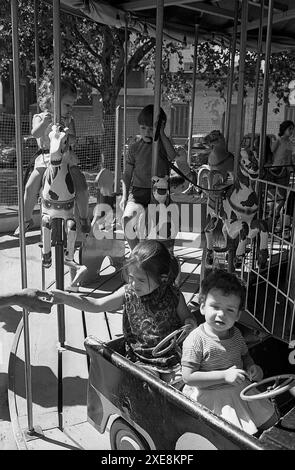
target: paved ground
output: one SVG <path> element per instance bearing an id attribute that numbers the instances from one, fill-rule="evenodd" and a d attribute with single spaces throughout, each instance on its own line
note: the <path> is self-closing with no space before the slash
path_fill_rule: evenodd
<path id="1" fill-rule="evenodd" d="M 8 405 L 7 392 L 7 380 L 8 362 L 15 331 L 22 316 L 22 310 L 17 307 L 0 308 L 0 450 L 16 449 L 16 446 L 12 435 Z M 0 235 L 0 264 L 1 268 L 0 277 L 1 293 L 7 293 L 15 289 L 21 288 L 21 278 L 20 257 L 19 240 L 7 235 Z M 27 264 L 27 276 L 28 280 L 27 285 L 31 287 L 41 287 L 40 247 L 38 246 L 39 232 L 30 232 L 27 236 L 26 246 Z M 54 270 L 50 269 L 46 281 L 48 285 L 52 279 Z"/>

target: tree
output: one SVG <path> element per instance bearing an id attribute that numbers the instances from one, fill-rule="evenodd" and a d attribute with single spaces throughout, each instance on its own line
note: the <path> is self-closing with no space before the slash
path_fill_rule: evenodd
<path id="1" fill-rule="evenodd" d="M 228 83 L 229 69 L 229 52 L 228 48 L 218 45 L 213 41 L 207 41 L 200 44 L 198 50 L 199 72 L 198 78 L 203 79 L 207 88 L 213 87 L 223 99 L 226 99 L 225 94 Z M 289 93 L 288 84 L 295 76 L 295 51 L 283 51 L 271 54 L 269 70 L 269 91 L 276 96 L 276 106 L 273 112 L 278 112 L 281 105 L 288 103 L 288 97 Z M 255 87 L 257 52 L 248 50 L 246 54 L 245 67 L 245 97 L 247 94 L 247 89 Z M 260 70 L 258 105 L 262 105 L 263 82 L 264 72 Z M 234 89 L 238 90 L 238 73 L 235 73 L 234 80 Z M 261 61 L 265 58 L 262 54 Z"/>
<path id="2" fill-rule="evenodd" d="M 62 76 L 68 76 L 80 88 L 86 86 L 90 94 L 95 89 L 100 96 L 102 101 L 105 138 L 105 142 L 114 142 L 114 118 L 118 95 L 124 83 L 124 52 L 125 30 L 98 24 L 88 19 L 74 16 L 61 12 L 60 22 L 61 28 L 61 52 Z M 35 79 L 34 32 L 32 27 L 34 15 L 33 0 L 19 0 L 19 42 L 21 67 L 33 83 Z M 52 23 L 52 6 L 45 2 L 40 2 L 39 21 L 39 54 L 41 75 L 53 68 Z M 155 44 L 155 39 L 144 34 L 128 32 L 130 41 L 127 66 L 127 75 L 132 70 L 148 67 L 152 69 L 154 60 L 153 55 Z M 0 22 L 1 35 L 0 44 L 0 76 L 7 77 L 9 72 L 9 65 L 12 61 L 10 10 L 10 3 L 5 0 L 0 0 L 1 17 Z M 167 74 L 169 53 L 178 53 L 181 62 L 181 45 L 175 45 L 170 41 L 165 44 L 163 58 L 163 75 Z M 107 146 L 110 159 L 115 154 L 111 144 Z M 165 83 L 167 89 L 169 82 L 168 78 Z M 183 83 L 179 81 L 179 90 Z M 148 75 L 152 80 L 152 74 Z M 177 88 L 174 84 L 175 93 Z M 170 78 L 170 83 L 174 82 Z"/>

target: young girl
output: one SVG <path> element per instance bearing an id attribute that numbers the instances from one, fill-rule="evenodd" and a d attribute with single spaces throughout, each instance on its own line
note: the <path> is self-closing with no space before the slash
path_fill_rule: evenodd
<path id="1" fill-rule="evenodd" d="M 143 240 L 135 247 L 127 263 L 126 270 L 128 278 L 128 283 L 110 295 L 99 299 L 87 298 L 57 290 L 52 291 L 54 303 L 63 303 L 78 309 L 92 312 L 117 311 L 123 308 L 123 331 L 126 347 L 126 357 L 132 361 L 139 364 L 165 381 L 171 383 L 179 382 L 181 378 L 180 369 L 180 358 L 178 352 L 173 349 L 160 357 L 153 357 L 152 352 L 162 339 L 185 324 L 195 327 L 195 322 L 187 307 L 183 296 L 174 283 L 178 268 L 176 259 L 170 255 L 169 251 L 161 242 L 154 240 Z"/>
<path id="2" fill-rule="evenodd" d="M 258 381 L 262 379 L 263 375 L 262 369 L 256 365 L 249 354 L 245 341 L 240 332 L 234 325 L 239 318 L 245 299 L 245 288 L 239 279 L 233 274 L 220 270 L 214 270 L 202 282 L 199 300 L 201 313 L 205 316 L 205 322 L 192 331 L 183 343 L 182 365 L 183 381 L 189 385 L 184 387 L 183 392 L 218 415 L 250 434 L 255 434 L 259 430 L 266 429 L 274 424 L 278 419 L 273 404 L 266 399 L 251 401 L 243 401 L 240 397 L 240 392 L 250 384 L 250 380 Z M 258 392 L 253 390 L 253 394 Z"/>
<path id="3" fill-rule="evenodd" d="M 42 182 L 42 178 L 47 167 L 50 157 L 49 151 L 50 145 L 49 134 L 52 129 L 53 88 L 50 80 L 47 78 L 40 84 L 39 105 L 42 113 L 34 114 L 31 134 L 37 139 L 39 149 L 37 158 L 36 158 L 33 171 L 30 176 L 25 188 L 24 203 L 25 232 L 33 225 L 32 215 L 34 207 L 37 201 Z M 78 167 L 78 159 L 72 151 L 69 160 L 70 171 L 75 186 L 77 206 L 79 212 L 82 232 L 85 233 L 89 232 L 88 213 L 88 187 L 84 176 Z M 69 142 L 70 148 L 75 144 L 76 140 L 75 124 L 71 112 L 73 106 L 77 98 L 77 91 L 74 85 L 71 84 L 67 81 L 61 80 L 61 124 L 69 128 Z M 19 226 L 14 233 L 15 237 L 19 235 Z"/>

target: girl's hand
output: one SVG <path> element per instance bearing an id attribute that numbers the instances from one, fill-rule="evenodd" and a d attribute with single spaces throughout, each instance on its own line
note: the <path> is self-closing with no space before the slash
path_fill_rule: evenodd
<path id="1" fill-rule="evenodd" d="M 60 290 L 52 290 L 47 292 L 52 296 L 51 299 L 52 303 L 55 304 L 64 303 L 63 300 L 64 300 L 63 295 L 64 297 L 64 291 Z"/>
<path id="2" fill-rule="evenodd" d="M 259 381 L 263 379 L 263 372 L 260 366 L 256 365 L 257 364 L 253 364 L 247 369 L 247 373 L 251 381 Z"/>
<path id="3" fill-rule="evenodd" d="M 197 323 L 193 317 L 187 317 L 185 320 L 184 325 L 187 326 L 188 326 L 188 332 L 192 331 L 194 329 L 198 326 Z"/>
<path id="4" fill-rule="evenodd" d="M 247 372 L 242 369 L 239 369 L 235 366 L 233 366 L 228 369 L 224 371 L 224 379 L 226 383 L 231 384 L 239 384 L 243 382 L 244 381 L 247 374 L 245 373 Z"/>

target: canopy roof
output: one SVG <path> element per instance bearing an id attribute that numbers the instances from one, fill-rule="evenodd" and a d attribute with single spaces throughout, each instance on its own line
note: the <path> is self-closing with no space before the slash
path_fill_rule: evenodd
<path id="1" fill-rule="evenodd" d="M 229 40 L 233 31 L 235 2 L 240 0 L 164 0 L 164 34 L 169 37 L 181 41 L 193 42 L 195 26 L 199 22 L 199 37 L 204 40 L 213 38 L 220 42 Z M 157 6 L 157 0 L 61 0 L 61 8 L 71 13 L 81 13 L 90 18 L 94 21 L 112 26 L 121 27 L 125 26 L 125 19 L 127 14 L 129 26 L 138 31 L 147 31 L 151 35 L 155 34 Z M 272 47 L 273 52 L 289 49 L 295 49 L 295 0 L 275 0 L 273 14 Z M 249 0 L 248 15 L 247 42 L 249 46 L 255 48 L 257 43 L 260 7 L 260 0 Z M 267 25 L 268 0 L 265 1 L 263 25 Z"/>

